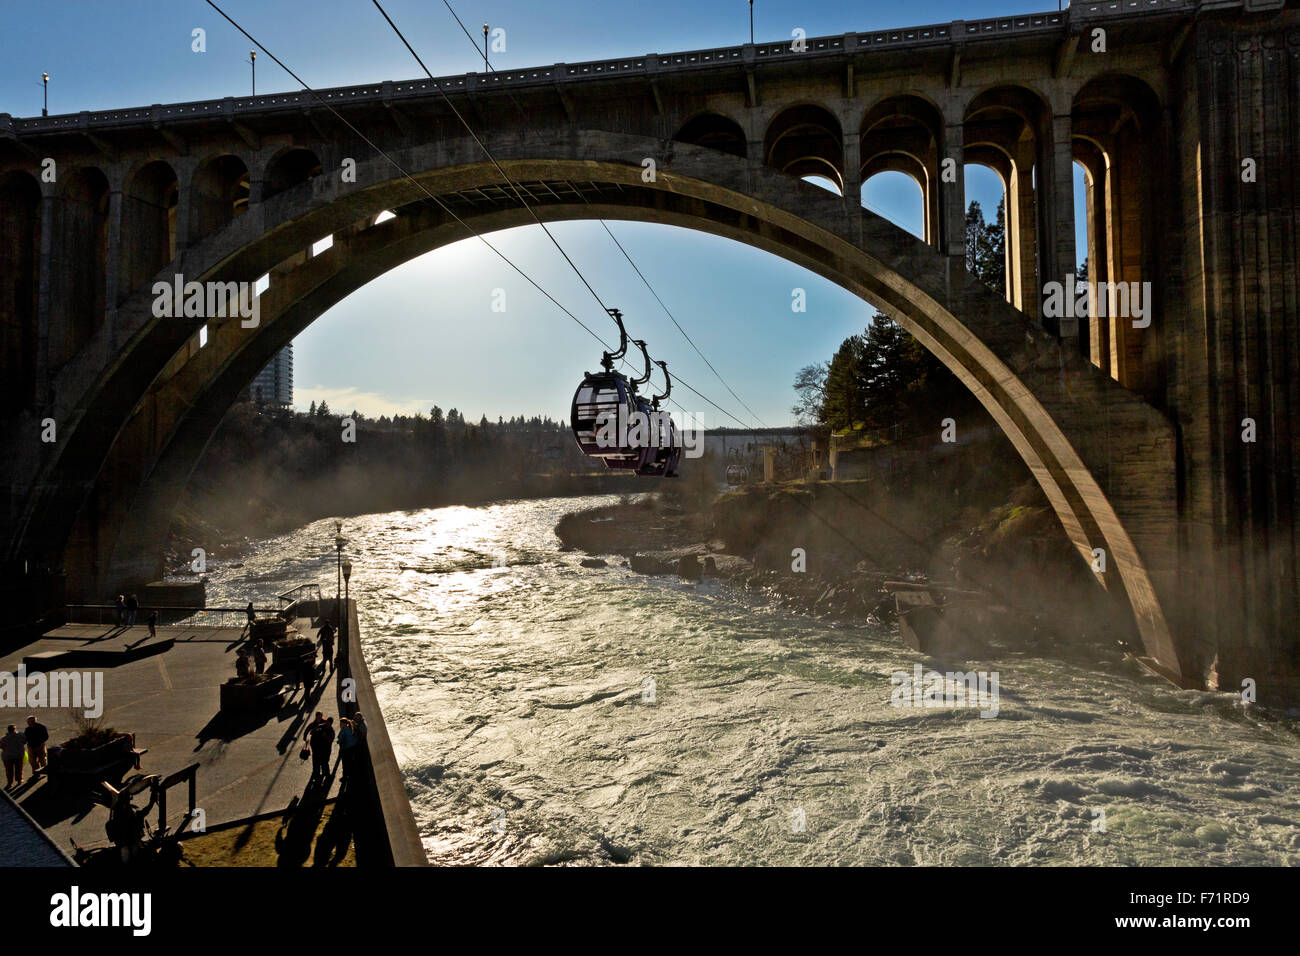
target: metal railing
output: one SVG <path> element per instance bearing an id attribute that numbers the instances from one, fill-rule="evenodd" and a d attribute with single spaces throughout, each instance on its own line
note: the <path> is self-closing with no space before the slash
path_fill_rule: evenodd
<path id="1" fill-rule="evenodd" d="M 158 611 L 160 625 L 174 626 L 223 627 L 238 627 L 242 629 L 247 623 L 247 609 L 243 608 L 162 606 L 141 606 L 136 616 L 135 624 L 140 627 L 146 624 L 150 613 Z M 119 613 L 115 605 L 99 604 L 65 605 L 65 621 L 70 624 L 93 624 L 103 626 L 118 626 Z M 261 617 L 277 617 L 280 613 L 280 609 L 264 608 L 255 608 L 255 614 Z"/>
<path id="2" fill-rule="evenodd" d="M 280 612 L 287 610 L 297 603 L 308 601 L 320 602 L 322 598 L 322 589 L 319 583 L 303 583 L 277 596 L 281 604 Z"/>

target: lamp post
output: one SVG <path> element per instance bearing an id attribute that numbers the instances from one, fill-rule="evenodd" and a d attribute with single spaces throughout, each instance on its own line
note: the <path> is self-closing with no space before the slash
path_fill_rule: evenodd
<path id="1" fill-rule="evenodd" d="M 350 589 L 349 585 L 352 568 L 352 562 L 346 559 L 342 562 L 341 569 L 345 588 L 344 603 L 349 611 L 341 626 L 340 653 L 346 653 L 350 615 Z"/>
<path id="2" fill-rule="evenodd" d="M 252 95 L 255 96 L 256 94 L 255 67 L 256 51 L 250 50 L 250 62 L 252 69 Z"/>
<path id="3" fill-rule="evenodd" d="M 488 55 L 488 46 L 489 24 L 485 23 L 484 22 L 483 27 L 484 45 L 483 50 L 485 69 L 485 74 L 489 72 Z"/>
<path id="4" fill-rule="evenodd" d="M 342 550 L 346 541 L 341 534 L 342 522 L 336 520 L 336 534 L 335 538 L 336 554 L 337 575 L 336 598 L 336 621 L 341 622 L 342 576 Z"/>
<path id="5" fill-rule="evenodd" d="M 754 5 L 754 0 L 749 0 L 749 17 L 750 21 L 751 45 L 754 43 L 754 15 L 753 11 Z"/>
<path id="6" fill-rule="evenodd" d="M 49 76 L 48 72 L 42 72 L 43 84 L 43 105 L 42 116 L 48 116 L 48 88 Z"/>

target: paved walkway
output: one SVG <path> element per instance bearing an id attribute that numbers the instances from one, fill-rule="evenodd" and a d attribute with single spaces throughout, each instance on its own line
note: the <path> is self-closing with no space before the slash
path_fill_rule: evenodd
<path id="1" fill-rule="evenodd" d="M 234 674 L 241 629 L 232 627 L 159 626 L 158 637 L 176 642 L 170 650 L 115 666 L 98 668 L 103 674 L 103 713 L 98 725 L 135 734 L 136 748 L 148 750 L 141 760 L 141 771 L 165 776 L 197 762 L 197 806 L 205 811 L 208 826 L 284 808 L 305 789 L 312 761 L 299 758 L 304 727 L 318 709 L 338 721 L 334 676 L 318 681 L 305 702 L 302 689 L 291 692 L 286 705 L 256 726 L 232 728 L 219 718 L 219 685 Z M 71 853 L 70 837 L 83 847 L 108 845 L 104 827 L 109 812 L 85 799 L 47 793 L 43 776 L 33 783 L 26 767 L 23 786 L 10 793 L 47 831 L 57 845 Z M 148 627 L 120 628 L 95 625 L 70 625 L 48 632 L 40 640 L 0 658 L 0 671 L 15 672 L 24 657 L 42 652 L 78 649 L 112 650 L 147 639 Z M 31 713 L 49 728 L 51 746 L 77 734 L 72 709 L 8 708 L 0 709 L 0 734 L 11 723 L 22 729 Z M 168 824 L 175 826 L 184 817 L 188 788 L 182 783 L 168 793 Z M 317 637 L 310 621 L 301 618 L 294 623 L 305 636 Z M 337 772 L 330 791 L 336 794 L 339 784 Z M 156 825 L 156 808 L 149 823 Z"/>

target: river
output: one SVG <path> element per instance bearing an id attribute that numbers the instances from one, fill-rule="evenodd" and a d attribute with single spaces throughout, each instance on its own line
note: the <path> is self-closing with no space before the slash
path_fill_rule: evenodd
<path id="1" fill-rule="evenodd" d="M 430 860 L 440 864 L 888 864 L 1282 865 L 1300 863 L 1300 738 L 1295 720 L 1242 706 L 1233 695 L 1176 690 L 1106 648 L 1078 647 L 1064 660 L 1022 653 L 966 666 L 998 675 L 997 716 L 981 717 L 979 707 L 898 706 L 892 675 L 929 662 L 905 648 L 888 626 L 830 624 L 775 608 L 765 597 L 719 583 L 636 576 L 624 567 L 582 568 L 579 553 L 561 553 L 552 529 L 565 512 L 618 500 L 596 496 L 370 514 L 344 522 L 366 657 Z M 310 580 L 334 594 L 334 523 L 327 520 L 257 543 L 240 567 L 213 568 L 207 594 L 212 606 L 275 605 L 275 594 Z"/>

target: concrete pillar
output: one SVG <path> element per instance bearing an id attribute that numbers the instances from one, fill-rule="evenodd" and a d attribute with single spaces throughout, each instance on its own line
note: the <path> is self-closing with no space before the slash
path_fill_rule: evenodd
<path id="1" fill-rule="evenodd" d="M 1021 311 L 1038 317 L 1039 294 L 1038 267 L 1036 254 L 1037 236 L 1033 172 L 1035 161 L 1035 151 L 1032 143 L 1022 140 L 1016 144 L 1008 184 L 1005 208 L 1007 229 L 1006 239 L 1012 271 L 1008 273 L 1012 304 Z"/>
<path id="2" fill-rule="evenodd" d="M 939 162 L 940 175 L 938 180 L 941 245 L 940 249 L 964 267 L 966 251 L 964 173 L 964 136 L 963 125 L 959 117 L 954 123 L 951 116 L 947 116 Z M 955 181 L 945 183 L 943 173 L 945 166 L 954 171 Z"/>
<path id="3" fill-rule="evenodd" d="M 40 407 L 48 402 L 50 359 L 50 322 L 52 294 L 51 265 L 53 254 L 58 202 L 51 185 L 43 187 L 41 206 L 41 234 L 40 238 L 37 316 L 37 343 L 35 376 L 36 406 Z"/>
<path id="4" fill-rule="evenodd" d="M 859 136 L 855 133 L 843 135 L 843 171 L 844 189 L 843 194 L 853 210 L 861 207 L 862 195 L 860 147 Z"/>
<path id="5" fill-rule="evenodd" d="M 115 322 L 119 298 L 120 276 L 122 265 L 122 241 L 123 195 L 119 182 L 109 192 L 109 201 L 106 246 L 105 285 L 105 320 L 113 334 L 111 345 L 116 348 L 117 342 Z M 123 296 L 131 290 L 120 290 Z"/>
<path id="6" fill-rule="evenodd" d="M 1066 276 L 1076 271 L 1073 207 L 1073 167 L 1072 116 L 1067 112 L 1054 115 L 1040 154 L 1042 161 L 1037 183 L 1042 232 L 1038 245 L 1040 272 L 1039 278 L 1040 288 L 1050 282 L 1058 282 L 1068 289 Z M 1039 307 L 1045 326 L 1057 334 L 1065 346 L 1077 348 L 1079 321 L 1071 315 L 1048 319 Z"/>

